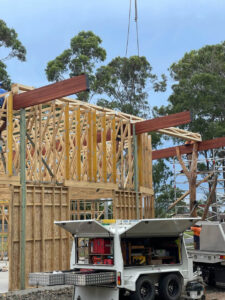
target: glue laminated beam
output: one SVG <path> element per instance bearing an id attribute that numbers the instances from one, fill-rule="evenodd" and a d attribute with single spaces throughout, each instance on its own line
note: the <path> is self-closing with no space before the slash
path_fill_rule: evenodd
<path id="1" fill-rule="evenodd" d="M 225 146 L 225 137 L 220 137 L 222 138 L 217 138 L 210 140 L 203 141 L 198 143 L 198 151 L 204 151 L 206 150 L 219 148 Z M 171 147 L 169 148 L 168 148 L 160 150 L 156 150 L 152 152 L 152 158 L 153 160 L 163 158 L 173 157 L 176 156 L 176 147 Z M 191 144 L 187 145 L 179 146 L 180 154 L 187 154 L 192 153 L 193 149 L 193 145 Z"/>
<path id="2" fill-rule="evenodd" d="M 135 131 L 137 135 L 143 133 L 151 132 L 154 131 L 165 128 L 181 125 L 186 124 L 191 122 L 191 115 L 190 111 L 185 111 L 183 112 L 169 115 L 149 120 L 137 122 L 135 125 Z"/>
<path id="3" fill-rule="evenodd" d="M 88 79 L 86 75 L 81 75 L 75 77 L 52 84 L 23 93 L 14 95 L 13 107 L 15 111 L 21 109 L 19 108 L 24 108 L 35 105 L 45 103 L 52 100 L 78 93 L 79 92 L 89 90 Z"/>

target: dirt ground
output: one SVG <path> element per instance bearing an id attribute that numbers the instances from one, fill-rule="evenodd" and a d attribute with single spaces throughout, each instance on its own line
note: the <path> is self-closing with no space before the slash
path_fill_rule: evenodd
<path id="1" fill-rule="evenodd" d="M 206 300 L 225 300 L 225 289 L 217 288 L 207 287 L 206 292 Z"/>
<path id="2" fill-rule="evenodd" d="M 7 293 L 8 289 L 8 272 L 0 272 L 0 300 L 4 300 L 6 299 L 10 300 L 19 299 L 23 300 L 28 299 L 32 300 L 36 299 L 43 300 L 48 300 L 52 299 L 57 300 L 57 299 L 68 300 L 72 300 L 73 296 L 73 287 L 71 286 L 61 286 L 53 287 L 37 288 L 29 290 L 12 292 Z M 206 289 L 206 300 L 225 300 L 225 289 L 208 287 Z"/>
<path id="3" fill-rule="evenodd" d="M 72 300 L 73 298 L 74 287 L 72 286 L 68 286 L 62 285 L 64 286 L 45 287 L 29 289 L 23 291 L 19 291 L 4 293 L 0 294 L 0 300 L 62 300 Z"/>

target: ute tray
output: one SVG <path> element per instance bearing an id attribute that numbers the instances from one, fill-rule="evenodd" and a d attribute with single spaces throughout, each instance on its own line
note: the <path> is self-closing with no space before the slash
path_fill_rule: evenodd
<path id="1" fill-rule="evenodd" d="M 79 286 L 89 286 L 104 285 L 108 284 L 115 283 L 116 279 L 116 272 L 112 271 L 107 271 L 109 272 L 71 272 L 65 273 L 65 284 Z"/>
<path id="2" fill-rule="evenodd" d="M 60 272 L 56 273 L 51 273 L 37 272 L 35 273 L 30 273 L 29 276 L 29 285 L 32 286 L 46 286 L 63 285 L 65 282 L 65 277 L 64 273 Z"/>

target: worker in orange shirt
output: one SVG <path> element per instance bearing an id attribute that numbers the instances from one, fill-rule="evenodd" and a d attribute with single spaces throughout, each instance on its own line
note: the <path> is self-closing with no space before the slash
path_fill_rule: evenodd
<path id="1" fill-rule="evenodd" d="M 193 226 L 192 225 L 191 229 L 194 233 L 194 249 L 199 250 L 200 248 L 200 238 L 201 226 L 197 225 Z"/>

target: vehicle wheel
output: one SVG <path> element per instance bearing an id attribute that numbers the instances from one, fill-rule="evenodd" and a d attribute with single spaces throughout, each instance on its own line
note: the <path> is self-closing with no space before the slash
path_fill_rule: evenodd
<path id="1" fill-rule="evenodd" d="M 182 290 L 182 283 L 180 278 L 175 274 L 168 274 L 160 280 L 159 285 L 159 298 L 163 300 L 176 300 L 180 299 L 181 294 Z"/>
<path id="2" fill-rule="evenodd" d="M 150 280 L 148 276 L 143 276 L 139 278 L 136 284 L 136 291 L 135 293 L 131 295 L 131 299 L 134 300 L 154 300 L 155 296 L 155 288 L 154 283 Z"/>
<path id="3" fill-rule="evenodd" d="M 207 281 L 206 280 L 207 285 L 214 287 L 216 287 L 215 274 L 213 270 L 211 273 L 210 271 L 210 274 Z"/>
<path id="4" fill-rule="evenodd" d="M 216 285 L 215 279 L 215 275 L 214 270 L 203 268 L 202 269 L 202 276 L 205 283 L 210 286 L 215 287 Z"/>

